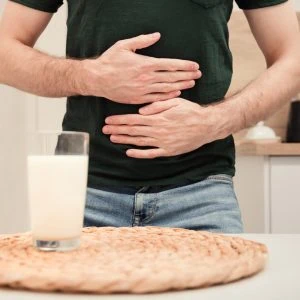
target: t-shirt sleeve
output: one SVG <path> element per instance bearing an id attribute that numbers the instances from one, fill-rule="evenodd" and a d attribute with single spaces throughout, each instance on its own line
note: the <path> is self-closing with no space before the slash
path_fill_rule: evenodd
<path id="1" fill-rule="evenodd" d="M 287 0 L 236 0 L 236 2 L 240 8 L 244 10 L 251 9 L 255 9 L 260 8 L 277 5 L 289 1 Z"/>
<path id="2" fill-rule="evenodd" d="M 51 13 L 55 13 L 63 3 L 63 0 L 10 0 L 10 1 L 21 4 L 30 8 L 31 8 L 42 11 Z"/>

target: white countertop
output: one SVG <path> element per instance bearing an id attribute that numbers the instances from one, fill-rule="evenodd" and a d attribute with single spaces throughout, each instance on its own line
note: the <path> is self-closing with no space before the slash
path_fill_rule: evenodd
<path id="1" fill-rule="evenodd" d="M 97 295 L 89 295 L 85 294 L 81 295 L 54 294 L 42 293 L 35 293 L 24 291 L 16 291 L 4 289 L 0 289 L 0 300 L 82 300 L 122 300 L 165 300 L 169 299 L 176 300 L 200 300 L 198 299 L 213 300 L 227 299 L 234 300 L 296 300 L 300 299 L 300 277 L 299 273 L 300 265 L 300 235 L 240 235 L 243 237 L 264 243 L 268 246 L 270 254 L 270 258 L 267 266 L 265 270 L 259 274 L 250 278 L 241 280 L 227 285 L 223 285 L 202 289 L 179 292 L 175 292 L 152 295 L 107 295 L 103 296 Z"/>

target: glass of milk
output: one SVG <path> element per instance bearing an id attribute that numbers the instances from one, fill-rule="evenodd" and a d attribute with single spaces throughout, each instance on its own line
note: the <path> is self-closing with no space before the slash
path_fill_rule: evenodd
<path id="1" fill-rule="evenodd" d="M 87 180 L 88 166 L 89 134 L 81 132 L 40 132 L 29 137 L 29 150 L 27 162 L 28 178 L 28 196 L 30 207 L 30 216 L 33 239 L 34 246 L 40 250 L 47 251 L 67 251 L 75 249 L 79 246 L 81 233 L 83 225 Z"/>

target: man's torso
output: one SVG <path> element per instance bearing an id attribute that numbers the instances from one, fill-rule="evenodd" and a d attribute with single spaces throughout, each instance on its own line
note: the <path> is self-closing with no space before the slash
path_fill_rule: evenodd
<path id="1" fill-rule="evenodd" d="M 197 82 L 195 87 L 182 92 L 182 98 L 204 105 L 218 101 L 224 97 L 230 84 L 232 72 L 232 59 L 228 44 L 228 34 L 227 23 L 230 17 L 233 5 L 232 0 L 162 0 L 156 1 L 134 0 L 129 1 L 119 0 L 68 0 L 68 21 L 67 56 L 77 58 L 90 58 L 99 56 L 116 42 L 120 40 L 154 32 L 160 32 L 162 36 L 158 43 L 146 49 L 137 52 L 149 56 L 192 60 L 198 62 L 203 75 Z M 126 156 L 125 151 L 133 146 L 113 144 L 101 131 L 106 117 L 112 115 L 137 113 L 141 105 L 127 105 L 118 103 L 102 98 L 77 96 L 68 98 L 68 106 L 63 125 L 64 130 L 74 130 L 90 132 L 91 138 L 90 166 L 89 183 L 90 187 L 99 187 L 101 183 L 115 185 L 154 185 L 176 183 L 192 182 L 213 174 L 222 173 L 233 175 L 234 171 L 234 148 L 232 137 L 206 145 L 192 152 L 174 157 L 154 159 L 150 161 L 133 159 Z"/>

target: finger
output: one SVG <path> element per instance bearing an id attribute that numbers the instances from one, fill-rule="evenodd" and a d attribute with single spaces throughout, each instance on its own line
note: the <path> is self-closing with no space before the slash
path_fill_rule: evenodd
<path id="1" fill-rule="evenodd" d="M 146 116 L 147 115 L 151 115 L 163 112 L 172 108 L 180 104 L 177 98 L 174 99 L 172 99 L 164 101 L 156 102 L 149 105 L 143 107 L 139 109 L 139 113 L 142 115 Z"/>
<path id="2" fill-rule="evenodd" d="M 113 143 L 122 144 L 127 144 L 139 146 L 150 146 L 155 147 L 157 144 L 157 140 L 153 138 L 149 137 L 138 136 L 134 137 L 126 135 L 111 135 L 110 139 Z"/>
<path id="3" fill-rule="evenodd" d="M 155 58 L 153 61 L 153 66 L 156 71 L 195 71 L 199 70 L 200 67 L 198 63 L 191 61 L 185 60 L 171 59 L 159 58 Z"/>
<path id="4" fill-rule="evenodd" d="M 141 49 L 146 48 L 154 44 L 159 40 L 161 36 L 160 33 L 156 32 L 158 33 L 149 34 L 145 35 L 141 35 L 130 39 L 122 40 L 118 42 L 117 41 L 117 45 L 124 49 L 130 50 L 134 52 L 138 49 Z"/>
<path id="5" fill-rule="evenodd" d="M 173 91 L 175 92 L 165 93 L 154 93 L 146 94 L 145 96 L 141 97 L 141 102 L 140 100 L 139 104 L 151 103 L 153 102 L 164 101 L 170 99 L 172 99 L 180 96 L 181 95 L 181 91 Z"/>
<path id="6" fill-rule="evenodd" d="M 104 134 L 117 135 L 124 135 L 137 136 L 141 136 L 154 137 L 153 128 L 149 126 L 136 126 L 118 125 L 105 125 L 102 130 Z"/>
<path id="7" fill-rule="evenodd" d="M 187 81 L 196 80 L 200 78 L 201 78 L 202 74 L 200 70 L 196 71 L 186 71 L 166 72 L 155 72 L 154 76 L 153 77 L 153 83 L 169 83 L 183 81 Z"/>
<path id="8" fill-rule="evenodd" d="M 195 86 L 195 81 L 193 80 L 189 81 L 183 81 L 172 83 L 155 83 L 147 87 L 146 90 L 147 93 L 167 93 L 175 91 L 189 89 Z"/>
<path id="9" fill-rule="evenodd" d="M 139 114 L 131 114 L 129 115 L 119 115 L 107 117 L 104 122 L 108 125 L 152 125 L 153 123 L 152 117 L 142 116 Z"/>
<path id="10" fill-rule="evenodd" d="M 157 149 L 142 150 L 136 149 L 130 149 L 126 151 L 127 156 L 134 158 L 145 159 L 153 159 L 159 157 L 168 156 L 166 151 L 163 149 L 159 148 Z"/>

